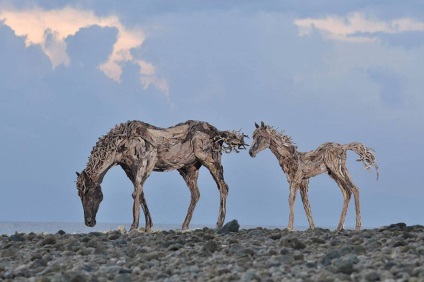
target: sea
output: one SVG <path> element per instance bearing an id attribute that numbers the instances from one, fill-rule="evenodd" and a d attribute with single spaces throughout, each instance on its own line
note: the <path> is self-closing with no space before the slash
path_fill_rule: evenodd
<path id="1" fill-rule="evenodd" d="M 61 230 L 69 234 L 77 234 L 95 232 L 105 232 L 123 228 L 128 231 L 130 229 L 131 223 L 98 223 L 93 227 L 88 227 L 82 222 L 0 222 L 0 235 L 12 235 L 16 233 L 30 233 L 32 232 L 38 234 L 42 233 L 45 234 L 54 234 Z M 181 230 L 181 224 L 155 224 L 152 229 L 153 231 L 170 230 Z M 200 229 L 205 227 L 214 228 L 214 225 L 202 224 L 191 224 L 190 229 Z M 247 225 L 241 225 L 240 229 L 249 229 L 258 227 L 259 226 Z M 263 226 L 263 228 L 268 228 L 272 229 L 277 228 L 283 228 L 285 227 L 269 226 Z M 306 230 L 308 227 L 298 227 L 294 230 Z M 140 227 L 144 227 L 144 225 L 140 225 Z"/>

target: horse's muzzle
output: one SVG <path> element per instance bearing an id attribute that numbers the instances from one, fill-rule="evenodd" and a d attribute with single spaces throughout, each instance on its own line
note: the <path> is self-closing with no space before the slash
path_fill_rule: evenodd
<path id="1" fill-rule="evenodd" d="M 96 220 L 94 219 L 86 219 L 85 221 L 85 225 L 89 227 L 94 227 L 96 224 Z"/>

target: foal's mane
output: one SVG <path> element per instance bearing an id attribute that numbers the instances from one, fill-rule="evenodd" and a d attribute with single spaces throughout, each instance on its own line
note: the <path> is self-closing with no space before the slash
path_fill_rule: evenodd
<path id="1" fill-rule="evenodd" d="M 276 137 L 280 140 L 282 144 L 279 144 L 287 147 L 293 147 L 297 148 L 297 147 L 293 141 L 291 136 L 285 134 L 283 130 L 279 131 L 275 128 L 271 126 L 267 125 L 264 126 L 264 127 L 268 134 L 272 137 Z"/>

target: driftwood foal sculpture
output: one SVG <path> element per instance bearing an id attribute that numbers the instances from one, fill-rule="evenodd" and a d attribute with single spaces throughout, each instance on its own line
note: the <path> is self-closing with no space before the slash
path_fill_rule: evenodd
<path id="1" fill-rule="evenodd" d="M 191 200 L 186 217 L 181 229 L 188 229 L 193 212 L 200 196 L 197 183 L 199 169 L 203 165 L 209 170 L 218 187 L 220 194 L 220 207 L 217 228 L 222 227 L 226 212 L 226 200 L 228 192 L 228 187 L 224 180 L 221 162 L 222 151 L 229 152 L 245 148 L 244 137 L 248 137 L 236 131 L 219 131 L 213 126 L 205 122 L 190 120 L 165 129 L 159 128 L 140 121 L 130 121 L 117 125 L 106 135 L 101 137 L 93 148 L 86 167 L 80 174 L 78 172 L 77 185 L 78 193 L 81 199 L 84 211 L 85 224 L 91 227 L 96 224 L 95 217 L 103 197 L 100 185 L 107 171 L 114 165 L 120 165 L 134 185 L 134 191 L 132 195 L 134 199 L 133 212 L 133 222 L 130 229 L 138 229 L 141 204 L 145 217 L 145 230 L 149 232 L 153 224 L 151 218 L 143 192 L 143 184 L 152 171 L 162 171 L 178 170 L 189 188 L 191 193 Z"/>
<path id="2" fill-rule="evenodd" d="M 286 175 L 290 186 L 289 205 L 290 209 L 288 229 L 293 231 L 294 211 L 294 205 L 297 189 L 300 189 L 301 197 L 308 221 L 311 229 L 315 227 L 312 217 L 308 195 L 309 178 L 316 176 L 323 173 L 328 173 L 330 177 L 336 181 L 343 194 L 344 202 L 340 220 L 337 229 L 342 231 L 351 195 L 353 193 L 355 202 L 356 214 L 356 228 L 358 231 L 361 227 L 361 221 L 359 195 L 359 190 L 352 182 L 346 166 L 346 151 L 351 150 L 357 153 L 360 157 L 357 161 L 362 161 L 366 169 L 370 169 L 371 165 L 375 167 L 378 176 L 378 168 L 373 150 L 364 146 L 363 144 L 354 142 L 349 144 L 343 145 L 331 142 L 325 143 L 318 147 L 316 150 L 308 152 L 298 152 L 290 137 L 281 132 L 281 134 L 271 127 L 266 125 L 262 122 L 260 126 L 255 123 L 256 129 L 253 134 L 253 142 L 249 151 L 250 157 L 254 157 L 258 153 L 268 147 L 277 158 L 282 169 Z"/>

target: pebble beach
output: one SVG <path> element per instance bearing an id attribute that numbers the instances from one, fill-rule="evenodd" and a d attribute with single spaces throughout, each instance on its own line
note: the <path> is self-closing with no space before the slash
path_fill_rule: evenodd
<path id="1" fill-rule="evenodd" d="M 268 229 L 262 228 L 240 229 L 237 220 L 232 220 L 219 230 L 207 228 L 186 231 L 176 230 L 156 231 L 149 233 L 136 230 L 128 232 L 123 228 L 106 232 L 93 232 L 85 234 L 68 234 L 60 229 L 56 234 L 18 233 L 0 236 L 0 281 L 424 281 L 424 226 L 418 225 L 410 226 L 400 223 L 373 229 L 338 231 L 318 228 L 304 231 L 289 231 L 285 229 Z"/>

